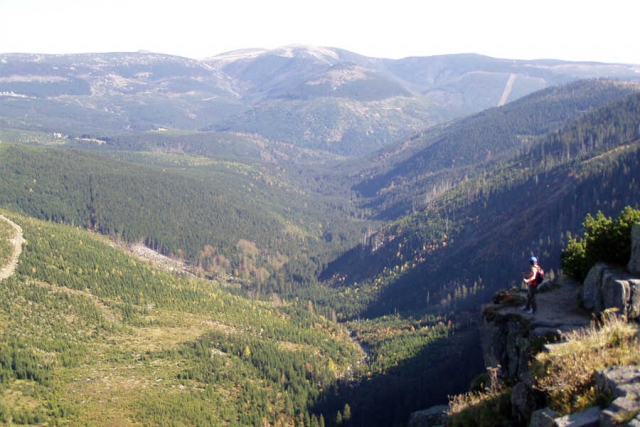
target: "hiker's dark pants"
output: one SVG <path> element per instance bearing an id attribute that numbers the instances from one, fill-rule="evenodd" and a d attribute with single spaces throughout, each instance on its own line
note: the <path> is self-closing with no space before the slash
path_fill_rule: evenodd
<path id="1" fill-rule="evenodd" d="M 537 311 L 537 307 L 536 296 L 537 286 L 528 285 L 528 293 L 527 297 L 526 308 L 528 310 L 532 308 L 534 312 Z"/>

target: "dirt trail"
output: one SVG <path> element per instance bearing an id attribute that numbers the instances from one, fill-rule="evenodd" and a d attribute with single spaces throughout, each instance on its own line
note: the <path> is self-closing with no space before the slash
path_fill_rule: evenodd
<path id="1" fill-rule="evenodd" d="M 3 215 L 0 214 L 0 219 L 10 224 L 14 228 L 16 232 L 14 236 L 8 241 L 14 246 L 13 254 L 10 261 L 7 265 L 0 267 L 0 282 L 9 277 L 14 273 L 20 255 L 22 251 L 22 246 L 25 241 L 23 235 L 21 227 Z"/>

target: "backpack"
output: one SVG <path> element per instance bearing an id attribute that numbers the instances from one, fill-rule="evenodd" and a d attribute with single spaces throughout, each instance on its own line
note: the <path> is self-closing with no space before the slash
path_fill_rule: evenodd
<path id="1" fill-rule="evenodd" d="M 543 269 L 539 266 L 538 266 L 535 280 L 535 284 L 537 285 L 541 284 L 544 280 L 544 276 L 545 274 Z"/>

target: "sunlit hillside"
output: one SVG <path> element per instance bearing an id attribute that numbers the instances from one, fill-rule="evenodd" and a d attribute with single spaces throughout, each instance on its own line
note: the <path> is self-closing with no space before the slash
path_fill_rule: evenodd
<path id="1" fill-rule="evenodd" d="M 329 392 L 339 378 L 351 378 L 359 372 L 362 352 L 343 327 L 284 300 L 258 301 L 230 295 L 224 283 L 168 273 L 113 246 L 107 238 L 77 228 L 44 222 L 4 212 L 22 227 L 26 241 L 16 274 L 0 283 L 0 419 L 5 423 L 40 425 L 130 426 L 141 425 L 317 425 L 322 415 L 311 408 L 331 400 Z M 2 221 L 2 253 L 5 260 L 7 228 Z"/>

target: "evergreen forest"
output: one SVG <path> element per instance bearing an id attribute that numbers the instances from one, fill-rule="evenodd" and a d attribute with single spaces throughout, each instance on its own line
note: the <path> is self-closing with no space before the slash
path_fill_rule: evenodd
<path id="1" fill-rule="evenodd" d="M 332 152 L 308 149 L 248 133 L 226 133 L 221 129 L 96 133 L 63 140 L 37 128 L 0 121 L 0 213 L 21 227 L 25 241 L 15 273 L 0 282 L 0 421 L 17 425 L 158 426 L 406 426 L 411 412 L 447 402 L 448 396 L 465 391 L 484 368 L 477 330 L 481 307 L 498 290 L 518 285 L 529 256 L 536 255 L 551 278 L 564 274 L 560 254 L 583 234 L 587 215 L 616 217 L 626 208 L 640 209 L 640 86 L 624 81 L 586 80 L 543 89 L 508 104 L 415 132 L 368 155 L 345 157 Z M 16 229 L 0 219 L 0 265 L 8 265 Z M 154 257 L 136 255 L 134 247 L 145 247 Z"/>

